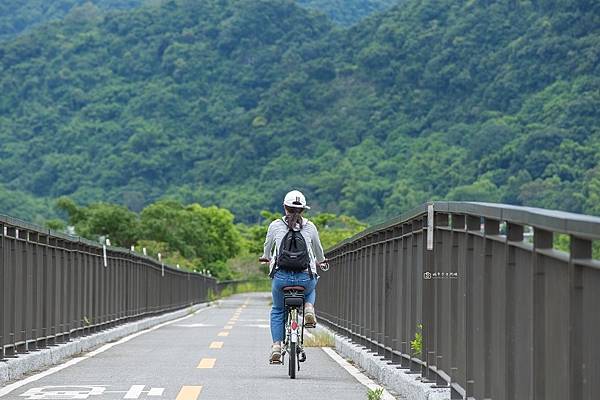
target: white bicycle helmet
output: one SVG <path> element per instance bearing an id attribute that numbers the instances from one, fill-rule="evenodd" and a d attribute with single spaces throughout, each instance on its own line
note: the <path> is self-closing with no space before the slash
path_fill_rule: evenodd
<path id="1" fill-rule="evenodd" d="M 283 205 L 288 207 L 297 208 L 310 209 L 310 207 L 306 205 L 306 200 L 304 195 L 300 191 L 296 190 L 292 190 L 286 194 L 283 203 Z"/>

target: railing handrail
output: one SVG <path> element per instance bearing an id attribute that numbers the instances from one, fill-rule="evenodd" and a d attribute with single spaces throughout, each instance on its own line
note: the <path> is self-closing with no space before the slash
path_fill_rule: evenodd
<path id="1" fill-rule="evenodd" d="M 421 205 L 383 223 L 372 226 L 341 242 L 328 249 L 328 253 L 375 232 L 382 231 L 410 220 L 419 215 L 427 213 L 428 205 L 433 205 L 435 212 L 447 212 L 468 215 L 474 215 L 517 224 L 522 224 L 559 233 L 570 234 L 578 237 L 595 240 L 600 239 L 600 217 L 561 211 L 551 210 L 533 207 L 520 206 L 498 203 L 474 202 L 444 201 L 432 201 Z"/>

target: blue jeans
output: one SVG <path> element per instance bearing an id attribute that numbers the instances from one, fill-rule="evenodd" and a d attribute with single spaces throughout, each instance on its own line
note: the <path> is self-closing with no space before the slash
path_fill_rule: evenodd
<path id="1" fill-rule="evenodd" d="M 310 303 L 314 305 L 316 296 L 317 275 L 313 274 L 312 280 L 307 272 L 295 272 L 279 270 L 275 274 L 272 281 L 272 297 L 273 301 L 270 319 L 270 325 L 272 338 L 273 342 L 283 341 L 284 337 L 284 296 L 282 288 L 286 286 L 303 286 L 305 289 L 304 294 L 306 303 Z"/>

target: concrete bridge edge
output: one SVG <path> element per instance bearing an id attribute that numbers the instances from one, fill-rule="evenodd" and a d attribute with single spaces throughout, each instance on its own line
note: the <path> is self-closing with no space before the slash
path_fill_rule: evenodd
<path id="1" fill-rule="evenodd" d="M 380 357 L 368 352 L 363 348 L 353 343 L 347 338 L 337 334 L 322 325 L 317 328 L 326 331 L 335 337 L 335 349 L 341 356 L 350 361 L 361 369 L 378 383 L 400 398 L 410 400 L 449 400 L 451 396 L 449 388 L 432 388 L 431 384 L 427 384 L 415 379 L 415 375 L 410 375 L 397 368 L 395 365 L 389 365 L 387 361 L 383 361 Z"/>

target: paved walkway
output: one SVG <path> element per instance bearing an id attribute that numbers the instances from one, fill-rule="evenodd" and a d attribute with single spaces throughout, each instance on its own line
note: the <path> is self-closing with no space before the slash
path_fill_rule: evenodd
<path id="1" fill-rule="evenodd" d="M 290 399 L 365 400 L 367 389 L 356 380 L 319 348 L 307 348 L 307 362 L 302 364 L 296 380 L 289 379 L 286 366 L 274 366 L 267 364 L 270 346 L 269 315 L 269 294 L 240 294 L 221 301 L 217 307 L 204 309 L 196 314 L 142 334 L 124 343 L 115 345 L 106 350 L 14 390 L 0 399 L 54 399 L 82 399 L 103 400 L 130 399 L 163 400 Z"/>

